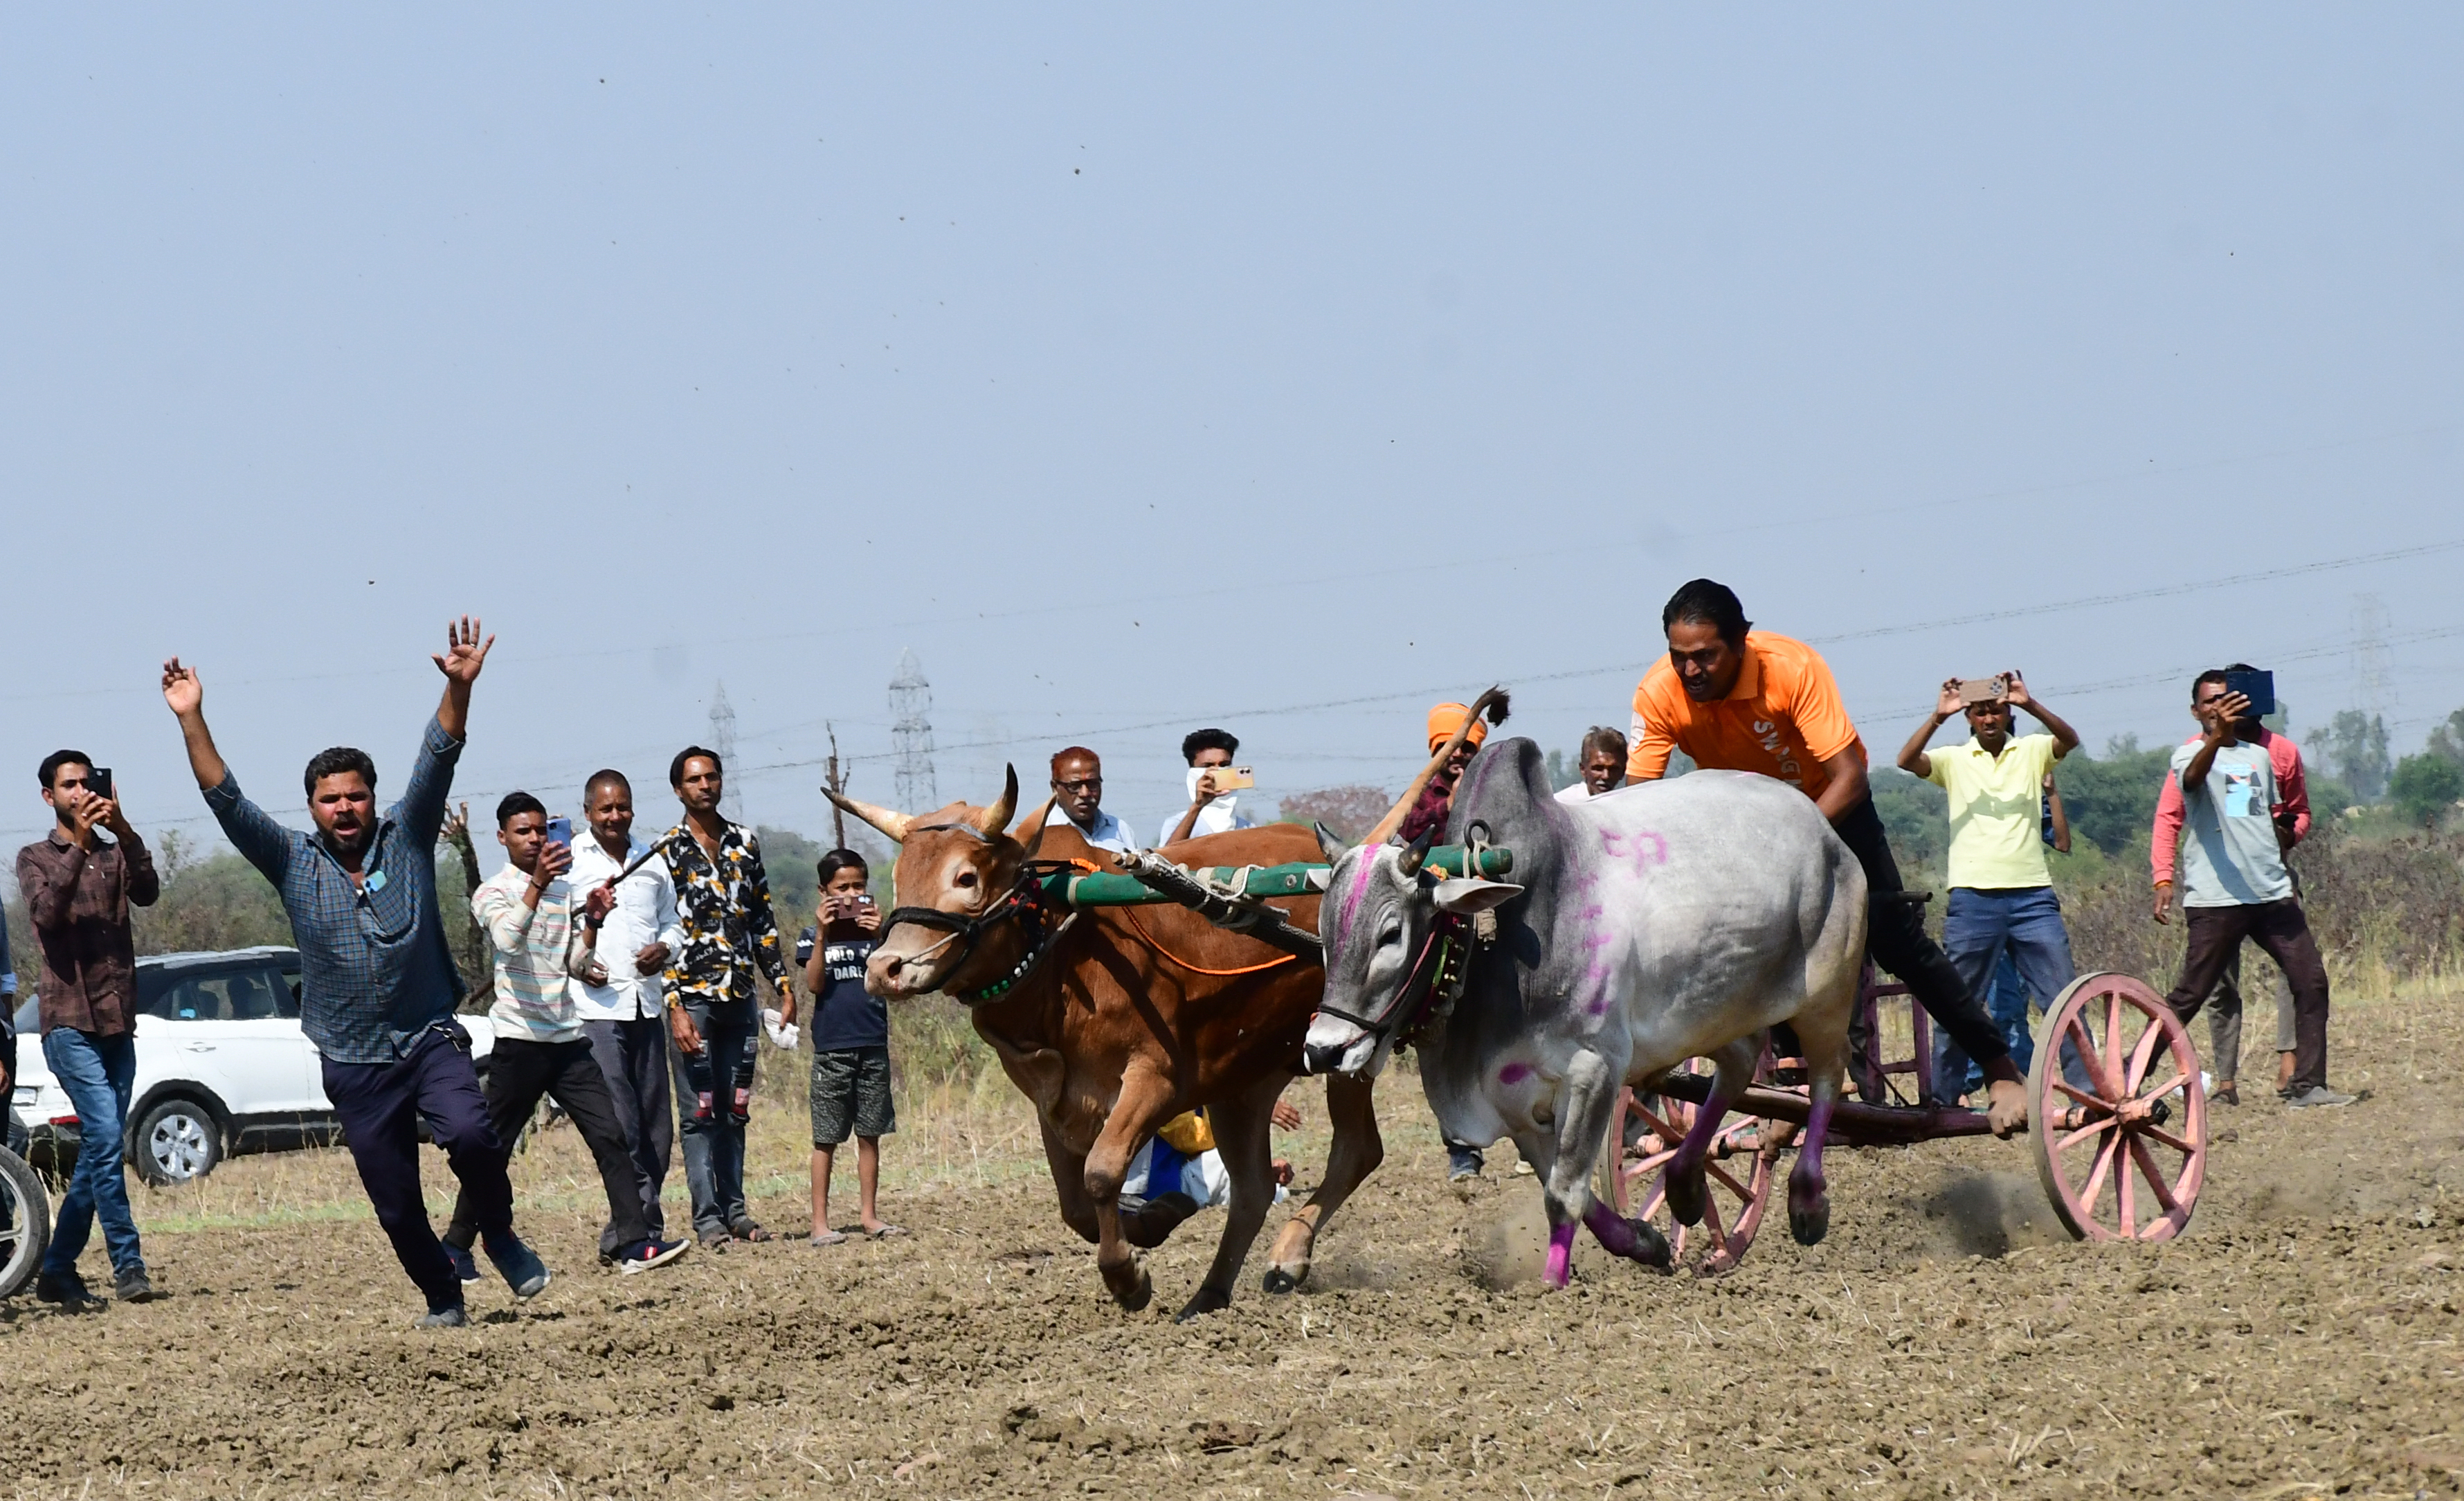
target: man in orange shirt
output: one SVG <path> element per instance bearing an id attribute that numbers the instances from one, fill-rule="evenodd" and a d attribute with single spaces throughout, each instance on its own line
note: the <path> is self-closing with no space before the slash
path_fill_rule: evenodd
<path id="1" fill-rule="evenodd" d="M 1824 659 L 1802 642 L 1752 629 L 1731 589 L 1700 578 L 1680 587 L 1662 611 L 1669 657 L 1654 664 L 1635 692 L 1628 784 L 1664 777 L 1672 751 L 1682 749 L 1703 768 L 1749 771 L 1786 782 L 1811 796 L 1861 865 L 1869 885 L 1868 955 L 1904 983 L 1931 1016 L 1983 1069 L 1990 1092 L 1989 1120 L 1997 1136 L 2008 1137 L 2027 1125 L 2025 1089 L 2003 1036 L 1946 955 L 1925 931 L 1919 905 L 1902 898 L 1903 884 L 1870 793 L 1864 749 Z"/>

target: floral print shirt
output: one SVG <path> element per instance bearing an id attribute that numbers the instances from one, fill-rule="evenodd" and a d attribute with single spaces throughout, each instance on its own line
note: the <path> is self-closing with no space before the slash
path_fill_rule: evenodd
<path id="1" fill-rule="evenodd" d="M 785 965 L 757 837 L 732 821 L 725 826 L 715 863 L 684 823 L 663 834 L 660 847 L 671 870 L 683 939 L 671 956 L 665 975 L 671 1004 L 716 1004 L 753 1000 L 757 968 L 777 989 L 786 987 Z"/>

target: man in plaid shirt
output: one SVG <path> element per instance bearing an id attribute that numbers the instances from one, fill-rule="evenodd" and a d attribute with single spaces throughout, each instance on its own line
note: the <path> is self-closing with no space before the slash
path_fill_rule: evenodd
<path id="1" fill-rule="evenodd" d="M 165 665 L 162 689 L 182 728 L 192 770 L 227 837 L 280 893 L 302 958 L 301 1029 L 321 1054 L 322 1081 L 379 1220 L 406 1270 L 429 1300 L 423 1327 L 459 1327 L 467 1323 L 461 1281 L 427 1218 L 419 1178 L 417 1123 L 424 1116 L 459 1180 L 489 1256 L 520 1299 L 537 1295 L 549 1282 L 548 1269 L 514 1233 L 506 1147 L 493 1128 L 470 1055 L 470 1040 L 452 1015 L 464 992 L 439 917 L 433 855 L 455 764 L 463 745 L 471 690 L 492 644 L 473 618 L 450 625 L 447 653 L 431 656 L 447 683 L 400 803 L 377 816 L 374 763 L 357 748 L 332 747 L 311 760 L 303 779 L 315 834 L 284 828 L 243 794 L 204 722 L 199 674 L 175 658 Z"/>

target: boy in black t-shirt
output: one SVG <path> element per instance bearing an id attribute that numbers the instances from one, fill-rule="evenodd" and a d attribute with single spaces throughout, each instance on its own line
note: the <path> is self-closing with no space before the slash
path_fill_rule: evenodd
<path id="1" fill-rule="evenodd" d="M 847 1237 L 828 1225 L 828 1197 L 835 1149 L 852 1134 L 857 1139 L 861 1232 L 875 1239 L 908 1232 L 881 1220 L 876 1211 L 880 1137 L 896 1130 L 889 1063 L 887 1011 L 884 1003 L 864 990 L 864 973 L 883 919 L 878 907 L 866 892 L 869 872 L 862 857 L 849 850 L 835 850 L 818 862 L 821 889 L 815 924 L 801 933 L 795 954 L 814 1001 L 810 1033 L 814 1051 L 810 1084 L 813 1154 L 811 1160 L 812 1246 L 842 1244 Z"/>

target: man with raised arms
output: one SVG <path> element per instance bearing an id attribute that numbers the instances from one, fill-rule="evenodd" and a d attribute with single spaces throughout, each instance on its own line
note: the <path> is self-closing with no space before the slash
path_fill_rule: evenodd
<path id="1" fill-rule="evenodd" d="M 280 893 L 302 959 L 301 1025 L 320 1055 L 323 1083 L 375 1212 L 405 1269 L 428 1299 L 423 1327 L 465 1326 L 462 1282 L 427 1217 L 420 1181 L 418 1123 L 425 1118 L 460 1183 L 487 1254 L 519 1299 L 535 1296 L 550 1280 L 544 1264 L 514 1234 L 506 1146 L 495 1132 L 470 1054 L 470 1039 L 452 1014 L 464 991 L 439 918 L 434 855 L 455 763 L 463 747 L 471 692 L 493 642 L 466 616 L 449 629 L 447 652 L 431 656 L 447 684 L 399 803 L 378 815 L 374 762 L 355 747 L 331 747 L 310 760 L 302 779 L 315 833 L 285 829 L 244 795 L 204 721 L 200 675 L 175 657 L 164 666 L 162 689 L 182 728 L 192 771 L 227 838 Z"/>

